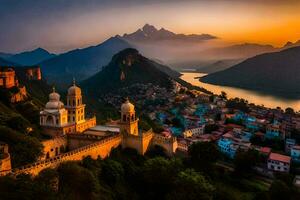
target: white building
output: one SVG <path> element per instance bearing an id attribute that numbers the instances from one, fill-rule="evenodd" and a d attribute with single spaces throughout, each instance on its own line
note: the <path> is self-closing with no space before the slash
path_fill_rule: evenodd
<path id="1" fill-rule="evenodd" d="M 289 172 L 290 168 L 291 157 L 275 153 L 271 153 L 269 156 L 267 164 L 268 169 L 274 171 L 285 172 Z"/>

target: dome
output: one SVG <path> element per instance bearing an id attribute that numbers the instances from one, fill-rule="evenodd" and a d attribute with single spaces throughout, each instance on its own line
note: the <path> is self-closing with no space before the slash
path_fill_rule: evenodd
<path id="1" fill-rule="evenodd" d="M 73 80 L 73 84 L 68 90 L 68 95 L 75 95 L 76 96 L 81 95 L 81 89 L 80 88 L 76 86 L 75 79 Z"/>
<path id="2" fill-rule="evenodd" d="M 50 101 L 46 104 L 45 108 L 48 109 L 60 109 L 64 107 L 64 104 L 60 101 Z"/>
<path id="3" fill-rule="evenodd" d="M 49 100 L 52 101 L 59 101 L 60 99 L 60 95 L 54 91 L 53 92 L 49 94 Z"/>
<path id="4" fill-rule="evenodd" d="M 125 103 L 123 103 L 121 107 L 121 111 L 124 113 L 125 112 L 134 112 L 135 110 L 135 109 L 134 105 L 130 103 L 128 99 L 127 99 Z"/>
<path id="5" fill-rule="evenodd" d="M 60 100 L 60 96 L 59 94 L 55 92 L 55 88 L 53 88 L 53 92 L 49 94 L 49 101 L 46 105 L 46 107 L 45 105 L 46 109 L 59 109 L 63 107 L 64 105 Z"/>

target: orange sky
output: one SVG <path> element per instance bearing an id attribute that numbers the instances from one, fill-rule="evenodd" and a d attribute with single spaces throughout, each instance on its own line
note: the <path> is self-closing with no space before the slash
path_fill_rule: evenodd
<path id="1" fill-rule="evenodd" d="M 53 3 L 49 0 L 40 1 L 28 0 L 18 1 L 18 4 L 5 0 L 0 0 L 0 14 L 0 23 L 6 30 L 0 34 L 0 51 L 11 52 L 27 50 L 39 47 L 43 47 L 54 52 L 62 52 L 67 50 L 99 44 L 106 39 L 117 34 L 130 33 L 140 28 L 147 22 L 159 28 L 163 27 L 177 33 L 192 33 L 196 34 L 207 33 L 219 37 L 221 42 L 232 43 L 254 42 L 264 44 L 271 44 L 275 46 L 282 46 L 288 41 L 294 42 L 300 39 L 300 0 L 183 0 L 149 0 L 145 1 L 135 0 L 87 0 L 57 1 Z"/>

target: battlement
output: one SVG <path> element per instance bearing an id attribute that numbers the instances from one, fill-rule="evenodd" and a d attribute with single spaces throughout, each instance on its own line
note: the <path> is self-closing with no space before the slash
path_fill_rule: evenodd
<path id="1" fill-rule="evenodd" d="M 54 168 L 56 167 L 63 162 L 68 161 L 78 161 L 87 156 L 91 156 L 93 159 L 97 159 L 99 157 L 104 158 L 108 156 L 111 151 L 111 149 L 115 148 L 120 145 L 122 138 L 119 134 L 99 141 L 86 146 L 84 146 L 66 153 L 64 153 L 58 156 L 43 161 L 39 161 L 35 163 L 23 166 L 22 167 L 13 169 L 12 172 L 13 175 L 17 175 L 22 173 L 33 174 L 31 175 L 36 175 L 42 170 L 46 168 Z"/>

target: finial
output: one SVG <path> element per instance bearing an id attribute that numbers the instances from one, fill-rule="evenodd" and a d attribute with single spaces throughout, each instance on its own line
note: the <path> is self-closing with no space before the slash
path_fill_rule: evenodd
<path id="1" fill-rule="evenodd" d="M 55 93 L 55 86 L 52 87 L 53 93 Z"/>
<path id="2" fill-rule="evenodd" d="M 129 102 L 129 97 L 126 97 L 126 102 Z"/>
<path id="3" fill-rule="evenodd" d="M 76 81 L 74 76 L 73 78 L 73 86 L 77 85 L 76 84 Z"/>

